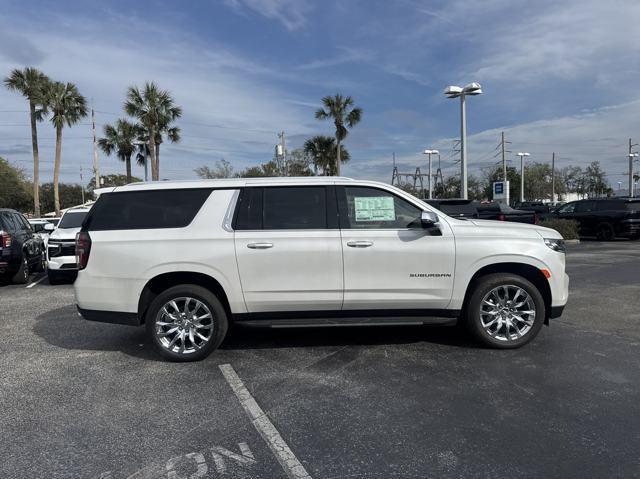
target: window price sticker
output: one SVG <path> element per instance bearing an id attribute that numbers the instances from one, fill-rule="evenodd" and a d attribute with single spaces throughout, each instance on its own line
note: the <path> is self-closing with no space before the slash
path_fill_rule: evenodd
<path id="1" fill-rule="evenodd" d="M 393 197 L 355 197 L 355 217 L 356 221 L 395 221 L 396 219 L 394 201 Z"/>

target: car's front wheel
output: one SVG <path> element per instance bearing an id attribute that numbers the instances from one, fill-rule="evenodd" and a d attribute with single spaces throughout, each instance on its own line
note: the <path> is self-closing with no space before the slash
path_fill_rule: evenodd
<path id="1" fill-rule="evenodd" d="M 174 361 L 194 361 L 203 359 L 213 352 L 222 342 L 226 334 L 228 326 L 227 314 L 224 307 L 217 297 L 210 291 L 198 285 L 185 284 L 172 287 L 159 294 L 152 302 L 146 314 L 146 330 L 149 341 L 162 356 Z"/>
<path id="2" fill-rule="evenodd" d="M 539 333 L 545 318 L 545 303 L 540 291 L 529 281 L 521 276 L 503 273 L 498 273 L 482 277 L 475 283 L 475 287 L 465 308 L 463 319 L 468 330 L 478 341 L 487 346 L 502 349 L 517 348 L 529 342 Z"/>

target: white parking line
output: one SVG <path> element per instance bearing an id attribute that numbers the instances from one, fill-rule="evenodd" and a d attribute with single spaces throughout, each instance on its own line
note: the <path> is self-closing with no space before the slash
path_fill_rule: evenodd
<path id="1" fill-rule="evenodd" d="M 246 388 L 241 380 L 233 368 L 230 364 L 218 365 L 226 380 L 239 400 L 245 411 L 249 416 L 253 425 L 265 441 L 290 479 L 311 479 L 311 477 L 293 453 L 269 419 Z"/>
<path id="2" fill-rule="evenodd" d="M 46 277 L 47 279 L 47 275 L 44 275 L 39 279 L 27 285 L 26 288 L 31 288 L 43 281 Z"/>

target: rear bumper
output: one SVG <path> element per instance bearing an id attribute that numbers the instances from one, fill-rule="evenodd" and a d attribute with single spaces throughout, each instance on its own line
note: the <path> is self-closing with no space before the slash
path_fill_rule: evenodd
<path id="1" fill-rule="evenodd" d="M 78 313 L 85 319 L 91 321 L 101 322 L 124 325 L 139 326 L 140 322 L 136 313 L 119 312 L 111 311 L 106 311 L 83 309 L 77 305 Z"/>

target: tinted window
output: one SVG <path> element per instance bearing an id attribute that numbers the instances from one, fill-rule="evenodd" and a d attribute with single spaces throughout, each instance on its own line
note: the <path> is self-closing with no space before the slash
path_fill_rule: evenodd
<path id="1" fill-rule="evenodd" d="M 594 207 L 594 202 L 592 201 L 581 201 L 576 203 L 575 211 L 576 213 L 583 212 L 588 212 L 593 211 Z"/>
<path id="2" fill-rule="evenodd" d="M 0 229 L 4 230 L 5 231 L 12 231 L 15 229 L 13 224 L 13 220 L 11 219 L 12 215 L 10 213 L 6 212 L 0 212 Z"/>
<path id="3" fill-rule="evenodd" d="M 243 189 L 240 195 L 238 203 L 236 221 L 234 229 L 241 230 L 258 230 L 262 229 L 262 211 L 263 189 L 255 187 L 253 188 L 247 188 Z"/>
<path id="4" fill-rule="evenodd" d="M 602 200 L 596 202 L 596 210 L 600 211 L 623 210 L 624 206 L 622 202 L 613 200 Z"/>
<path id="5" fill-rule="evenodd" d="M 63 216 L 58 226 L 63 229 L 68 228 L 76 228 L 80 227 L 87 214 L 87 211 L 79 211 L 75 212 L 66 212 Z"/>
<path id="6" fill-rule="evenodd" d="M 344 187 L 345 195 L 346 219 L 341 226 L 345 228 L 360 229 L 401 229 L 417 227 L 421 227 L 421 209 L 387 191 L 368 187 Z"/>
<path id="7" fill-rule="evenodd" d="M 290 229 L 327 229 L 326 189 L 323 185 L 317 187 L 274 187 L 264 188 L 263 205 L 263 228 L 267 230 Z"/>
<path id="8" fill-rule="evenodd" d="M 21 230 L 26 230 L 24 231 L 32 232 L 32 230 L 31 226 L 24 216 L 21 214 L 17 213 L 16 216 L 16 220 L 18 223 Z"/>
<path id="9" fill-rule="evenodd" d="M 122 192 L 116 192 L 101 195 L 84 225 L 88 231 L 138 229 L 178 228 L 187 226 L 193 219 L 211 193 L 212 189 L 177 189 L 175 190 L 161 190 Z M 59 226 L 64 222 L 66 215 Z"/>
<path id="10" fill-rule="evenodd" d="M 573 213 L 575 210 L 576 204 L 577 203 L 573 202 L 562 206 L 557 209 L 558 213 L 562 214 Z"/>
<path id="11" fill-rule="evenodd" d="M 44 231 L 44 224 L 42 223 L 35 223 L 31 225 L 34 232 L 39 233 Z"/>

